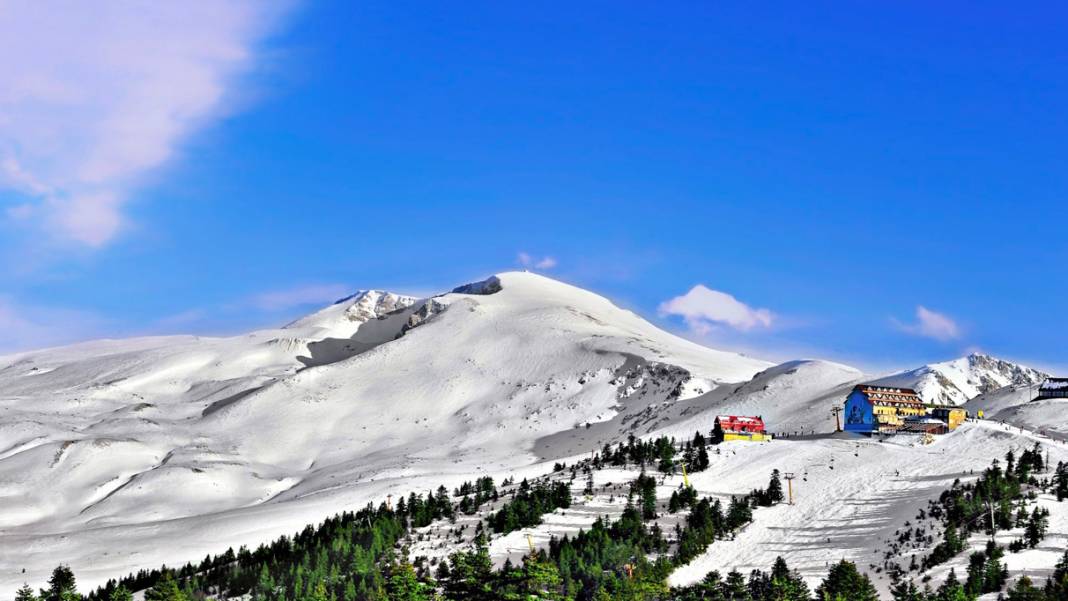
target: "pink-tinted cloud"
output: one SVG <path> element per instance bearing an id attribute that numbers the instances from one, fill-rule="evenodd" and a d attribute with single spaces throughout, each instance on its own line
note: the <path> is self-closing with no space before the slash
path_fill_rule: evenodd
<path id="1" fill-rule="evenodd" d="M 531 255 L 525 252 L 520 252 L 517 256 L 517 262 L 525 268 L 531 268 L 539 270 L 549 270 L 557 266 L 558 262 L 553 256 L 546 256 L 539 258 Z"/>
<path id="2" fill-rule="evenodd" d="M 238 0 L 230 2 L 167 3 L 146 1 L 65 3 L 15 2 L 0 4 L 0 187 L 18 193 L 17 210 L 4 213 L 45 230 L 56 239 L 99 248 L 115 238 L 126 224 L 125 208 L 146 176 L 173 159 L 181 143 L 192 133 L 228 113 L 236 82 L 256 64 L 258 46 L 284 14 L 285 0 Z"/>
<path id="3" fill-rule="evenodd" d="M 944 342 L 961 338 L 962 331 L 959 325 L 949 316 L 929 309 L 921 305 L 916 307 L 916 321 L 912 323 L 902 323 L 895 320 L 895 325 L 902 331 L 915 336 L 925 337 Z"/>

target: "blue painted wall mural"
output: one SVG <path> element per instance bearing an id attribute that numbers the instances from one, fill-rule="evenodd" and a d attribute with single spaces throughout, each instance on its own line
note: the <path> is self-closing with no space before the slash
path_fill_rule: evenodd
<path id="1" fill-rule="evenodd" d="M 845 430 L 856 432 L 870 432 L 874 430 L 874 425 L 873 406 L 862 393 L 855 391 L 846 400 L 844 411 Z"/>

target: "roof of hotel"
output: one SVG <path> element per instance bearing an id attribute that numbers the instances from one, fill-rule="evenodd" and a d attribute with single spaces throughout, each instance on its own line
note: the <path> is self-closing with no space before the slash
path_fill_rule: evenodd
<path id="1" fill-rule="evenodd" d="M 910 388 L 888 387 L 862 384 L 856 386 L 853 390 L 864 394 L 872 403 L 900 403 L 914 405 L 923 405 L 922 400 L 916 391 Z"/>
<path id="2" fill-rule="evenodd" d="M 1051 377 L 1041 384 L 1040 389 L 1043 390 L 1055 390 L 1068 389 L 1068 378 L 1055 378 Z"/>
<path id="3" fill-rule="evenodd" d="M 731 431 L 741 429 L 748 431 L 752 429 L 762 430 L 764 427 L 764 423 L 761 417 L 745 416 L 719 415 L 715 419 L 725 431 Z"/>

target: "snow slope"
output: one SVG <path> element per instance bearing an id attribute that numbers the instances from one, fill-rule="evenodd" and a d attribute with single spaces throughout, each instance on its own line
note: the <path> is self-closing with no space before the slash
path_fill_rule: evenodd
<path id="1" fill-rule="evenodd" d="M 713 455 L 710 469 L 689 477 L 701 494 L 715 494 L 726 498 L 766 484 L 771 469 L 794 473 L 794 506 L 783 504 L 755 511 L 754 521 L 732 541 L 715 543 L 704 554 L 671 575 L 670 582 L 676 585 L 697 582 L 712 568 L 724 573 L 734 568 L 745 574 L 754 569 L 767 569 L 780 554 L 814 586 L 824 577 L 830 564 L 845 558 L 867 571 L 884 594 L 890 586 L 885 572 L 876 574 L 869 566 L 880 565 L 889 542 L 907 521 L 915 522 L 917 512 L 959 478 L 964 482 L 975 478 L 992 460 L 1040 441 L 1054 463 L 1068 459 L 1068 445 L 990 422 L 967 423 L 958 430 L 924 446 L 918 437 L 903 436 L 881 442 L 877 439 L 827 438 L 822 440 L 778 441 L 769 444 L 727 443 L 722 454 Z M 1029 566 L 1016 554 L 1006 555 L 1015 577 L 1023 567 L 1050 569 L 1066 546 L 1062 532 L 1051 529 L 1052 534 L 1043 545 L 1042 563 Z M 1054 504 L 1053 524 L 1068 519 L 1068 503 Z M 968 561 L 966 552 L 955 559 L 953 565 Z M 936 586 L 947 569 L 935 570 Z"/>
<path id="2" fill-rule="evenodd" d="M 282 328 L 229 338 L 167 337 L 93 343 L 0 357 L 0 590 L 12 589 L 23 581 L 40 582 L 57 562 L 70 562 L 85 587 L 131 569 L 196 559 L 229 545 L 256 544 L 369 500 L 438 484 L 453 485 L 483 469 L 500 473 L 590 448 L 627 432 L 652 430 L 657 416 L 681 400 L 730 382 L 743 382 L 770 364 L 735 354 L 711 350 L 666 333 L 595 294 L 530 273 L 505 273 L 460 291 L 422 300 L 374 291 L 360 293 Z M 628 413 L 648 416 L 652 421 L 622 420 Z"/>
<path id="3" fill-rule="evenodd" d="M 711 431 L 716 415 L 754 415 L 763 417 L 770 431 L 781 436 L 834 432 L 835 424 L 831 408 L 840 404 L 856 384 L 866 381 L 863 373 L 849 366 L 823 360 L 796 360 L 771 367 L 755 375 L 753 379 L 733 387 L 721 387 L 691 401 L 691 406 L 685 410 L 686 419 L 678 421 L 665 431 L 681 437 L 698 430 Z"/>
<path id="4" fill-rule="evenodd" d="M 279 329 L 228 338 L 167 337 L 98 342 L 0 357 L 0 591 L 12 591 L 24 581 L 42 583 L 56 563 L 70 563 L 84 589 L 135 569 L 177 564 L 241 545 L 254 546 L 343 510 L 441 484 L 451 488 L 478 475 L 544 474 L 556 460 L 571 460 L 631 434 L 691 437 L 695 430 L 709 431 L 717 414 L 760 414 L 776 434 L 817 433 L 816 438 L 729 445 L 694 482 L 705 493 L 730 496 L 764 485 L 772 467 L 801 474 L 798 506 L 766 509 L 732 546 L 720 545 L 672 578 L 685 583 L 713 568 L 767 567 L 778 553 L 815 578 L 830 554 L 860 559 L 874 554 L 902 516 L 965 470 L 978 469 L 1032 433 L 973 423 L 930 447 L 818 436 L 835 428 L 831 408 L 868 377 L 848 366 L 814 359 L 775 364 L 710 349 L 669 334 L 595 294 L 530 273 L 504 273 L 426 300 L 366 290 Z M 1038 372 L 977 356 L 897 374 L 902 383 L 954 402 L 988 391 L 974 401 L 1000 413 L 1020 406 L 1000 382 L 1030 381 Z M 1010 417 L 1029 425 L 1042 418 L 1065 423 L 1055 406 L 1042 415 L 1015 413 Z M 562 516 L 557 526 L 565 531 L 593 518 L 591 512 Z M 537 540 L 554 533 L 552 519 Z"/>

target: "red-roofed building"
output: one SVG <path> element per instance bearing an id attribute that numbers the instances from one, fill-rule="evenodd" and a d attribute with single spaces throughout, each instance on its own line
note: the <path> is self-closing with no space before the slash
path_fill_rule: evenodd
<path id="1" fill-rule="evenodd" d="M 764 423 L 761 417 L 743 416 L 729 416 L 724 415 L 716 417 L 712 437 L 714 442 L 720 442 L 736 440 L 755 441 L 766 441 L 771 440 L 771 436 L 766 432 Z"/>

